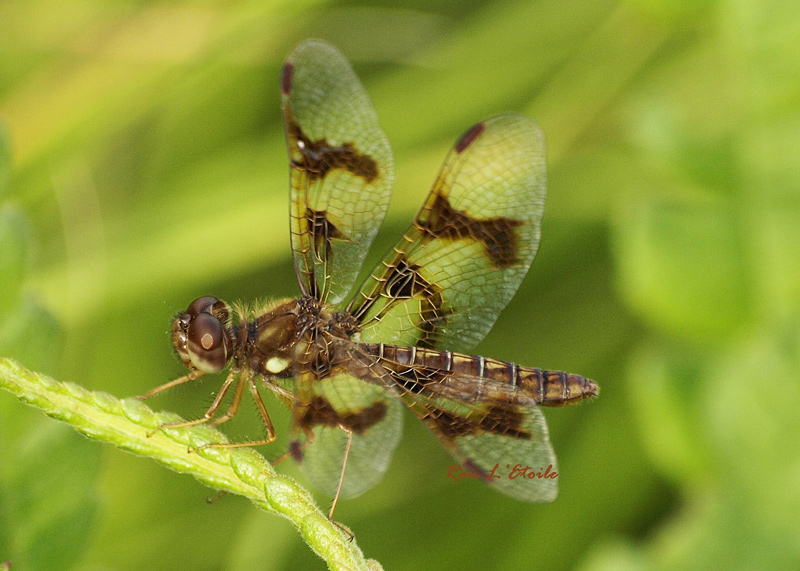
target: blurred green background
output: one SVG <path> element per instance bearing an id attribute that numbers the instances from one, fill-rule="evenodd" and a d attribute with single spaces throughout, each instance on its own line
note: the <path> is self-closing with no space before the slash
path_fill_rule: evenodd
<path id="1" fill-rule="evenodd" d="M 414 216 L 448 148 L 468 125 L 499 112 L 518 111 L 538 120 L 549 142 L 549 194 L 539 255 L 520 291 L 476 353 L 593 377 L 603 389 L 597 402 L 546 412 L 561 465 L 561 496 L 551 505 L 520 504 L 478 484 L 445 480 L 449 456 L 419 423 L 407 417 L 405 437 L 383 482 L 362 497 L 339 504 L 337 518 L 352 528 L 364 553 L 390 569 L 795 569 L 800 567 L 800 173 L 800 3 L 757 0 L 467 1 L 358 2 L 3 0 L 0 4 L 0 121 L 5 132 L 0 159 L 0 353 L 59 378 L 119 396 L 134 396 L 184 373 L 167 336 L 172 316 L 199 295 L 212 294 L 229 301 L 297 295 L 289 254 L 287 161 L 279 110 L 279 68 L 288 51 L 305 37 L 325 37 L 355 64 L 396 154 L 397 174 L 392 207 L 371 259 L 376 260 Z M 258 511 L 242 498 L 228 496 L 208 506 L 212 491 L 151 461 L 90 441 L 2 393 L 0 397 L 0 562 L 11 559 L 14 571 L 33 569 L 324 569 L 285 520 Z M 195 418 L 205 409 L 220 381 L 213 377 L 160 397 L 149 404 Z M 261 434 L 251 411 L 224 427 L 232 437 Z M 276 427 L 287 426 L 287 413 L 269 402 Z M 278 444 L 262 450 L 270 458 L 283 451 Z"/>

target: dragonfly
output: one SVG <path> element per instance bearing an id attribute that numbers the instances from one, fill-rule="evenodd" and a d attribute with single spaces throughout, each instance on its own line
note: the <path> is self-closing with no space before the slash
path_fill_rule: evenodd
<path id="1" fill-rule="evenodd" d="M 147 392 L 146 399 L 182 383 L 231 368 L 207 412 L 197 419 L 162 425 L 165 429 L 204 424 L 219 425 L 236 415 L 247 387 L 267 431 L 261 440 L 207 444 L 212 447 L 256 446 L 273 442 L 277 435 L 258 389 L 265 385 L 291 410 L 292 422 L 288 450 L 275 463 L 292 456 L 313 486 L 333 496 L 330 519 L 339 499 L 357 496 L 377 483 L 387 469 L 401 434 L 403 404 L 433 433 L 467 473 L 482 478 L 502 493 L 525 502 L 552 502 L 558 494 L 557 463 L 541 408 L 563 406 L 599 395 L 597 384 L 589 378 L 467 354 L 488 332 L 526 275 L 538 248 L 546 190 L 544 134 L 533 120 L 517 114 L 499 115 L 471 126 L 455 143 L 418 214 L 404 234 L 361 285 L 355 288 L 361 266 L 388 208 L 393 181 L 393 155 L 367 94 L 347 59 L 332 44 L 310 39 L 294 49 L 283 64 L 280 83 L 282 108 L 290 165 L 290 234 L 294 266 L 301 294 L 297 299 L 278 300 L 253 310 L 206 295 L 195 300 L 172 323 L 174 349 L 190 373 Z M 500 477 L 496 470 L 528 465 L 539 477 Z M 230 390 L 233 395 L 224 413 L 219 413 Z"/>

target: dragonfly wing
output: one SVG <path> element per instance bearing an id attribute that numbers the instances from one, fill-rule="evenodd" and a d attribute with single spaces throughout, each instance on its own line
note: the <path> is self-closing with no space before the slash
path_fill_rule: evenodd
<path id="1" fill-rule="evenodd" d="M 536 503 L 548 503 L 554 501 L 558 495 L 557 462 L 551 443 L 545 418 L 538 407 L 512 407 L 502 412 L 472 405 L 465 408 L 454 406 L 452 402 L 438 402 L 422 398 L 413 398 L 414 406 L 409 406 L 437 436 L 466 472 L 479 474 L 495 489 L 518 500 Z M 440 414 L 454 414 L 453 409 L 460 409 L 462 423 L 458 425 L 460 430 L 442 434 L 440 426 L 442 421 Z M 536 477 L 530 478 L 520 475 L 524 467 L 531 468 L 525 472 L 530 475 L 548 473 L 550 477 Z M 506 430 L 499 422 L 512 419 L 513 429 Z"/>
<path id="2" fill-rule="evenodd" d="M 350 292 L 367 252 L 388 208 L 393 178 L 393 158 L 387 138 L 379 127 L 375 112 L 365 90 L 349 63 L 337 49 L 323 41 L 314 40 L 301 43 L 287 58 L 282 71 L 282 106 L 291 166 L 291 238 L 295 267 L 303 293 L 331 304 L 339 302 Z"/>
<path id="3" fill-rule="evenodd" d="M 335 494 L 344 461 L 345 450 L 350 432 L 353 436 L 341 494 L 342 498 L 355 497 L 375 485 L 387 470 L 394 450 L 399 443 L 402 431 L 402 405 L 393 390 L 371 381 L 376 377 L 368 360 L 355 358 L 356 345 L 347 340 L 327 339 L 324 357 L 306 349 L 304 358 L 299 359 L 295 367 L 296 373 L 298 404 L 294 409 L 293 440 L 292 448 L 298 451 L 296 458 L 301 471 L 317 489 L 331 495 Z M 323 367 L 319 365 L 320 358 L 328 361 Z"/>
<path id="4" fill-rule="evenodd" d="M 544 138 L 537 124 L 524 116 L 510 114 L 498 116 L 475 125 L 462 136 L 451 151 L 424 205 L 409 229 L 367 280 L 351 303 L 350 310 L 361 322 L 360 341 L 467 351 L 484 337 L 525 276 L 538 248 L 546 185 Z"/>

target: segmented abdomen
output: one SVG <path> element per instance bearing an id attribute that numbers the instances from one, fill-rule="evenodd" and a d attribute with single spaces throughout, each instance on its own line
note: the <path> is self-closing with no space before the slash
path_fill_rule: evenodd
<path id="1" fill-rule="evenodd" d="M 522 402 L 533 400 L 535 404 L 553 407 L 563 406 L 598 395 L 598 386 L 593 380 L 565 372 L 531 368 L 490 358 L 424 348 L 377 344 L 362 344 L 363 348 L 371 355 L 378 357 L 383 367 L 391 370 L 404 389 L 413 393 L 428 391 L 452 397 L 457 391 L 462 400 L 507 400 Z"/>

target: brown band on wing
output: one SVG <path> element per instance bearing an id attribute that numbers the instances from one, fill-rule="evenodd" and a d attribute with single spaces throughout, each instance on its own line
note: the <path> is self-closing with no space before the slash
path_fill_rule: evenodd
<path id="1" fill-rule="evenodd" d="M 468 238 L 475 239 L 483 244 L 486 256 L 494 267 L 505 270 L 519 262 L 519 249 L 518 238 L 514 229 L 524 224 L 524 221 L 501 217 L 479 220 L 453 208 L 446 197 L 439 191 L 431 208 L 424 210 L 416 220 L 416 225 L 424 232 L 434 238 L 456 241 Z"/>
<path id="2" fill-rule="evenodd" d="M 289 446 L 289 452 L 294 459 L 298 464 L 302 463 L 303 457 L 303 448 L 302 444 L 298 441 L 292 441 Z"/>
<path id="3" fill-rule="evenodd" d="M 281 77 L 281 91 L 283 95 L 289 95 L 291 89 L 294 71 L 294 66 L 291 62 L 286 62 L 283 66 Z"/>
<path id="4" fill-rule="evenodd" d="M 504 408 L 496 406 L 489 407 L 480 419 L 474 420 L 427 404 L 427 416 L 422 420 L 431 424 L 436 433 L 448 440 L 453 440 L 458 437 L 469 436 L 477 436 L 481 434 L 488 433 L 505 436 L 516 439 L 527 440 L 531 439 L 531 434 L 522 429 L 524 418 L 522 414 L 512 408 Z"/>
<path id="5" fill-rule="evenodd" d="M 432 348 L 436 346 L 438 330 L 446 324 L 448 316 L 452 314 L 452 310 L 445 307 L 442 289 L 437 285 L 426 280 L 420 273 L 420 265 L 408 264 L 401 254 L 394 262 L 381 286 L 380 292 L 382 296 L 399 300 L 415 299 L 419 301 L 421 321 L 417 325 L 423 336 L 416 342 L 416 346 L 421 347 Z M 356 318 L 366 315 L 372 305 L 379 299 L 375 296 L 368 300 L 357 310 Z"/>
<path id="6" fill-rule="evenodd" d="M 313 237 L 315 251 L 319 253 L 324 250 L 326 260 L 330 260 L 332 256 L 332 246 L 331 241 L 335 239 L 340 240 L 349 240 L 349 237 L 346 235 L 330 220 L 326 211 L 315 210 L 307 206 L 305 214 L 309 231 Z"/>
<path id="7" fill-rule="evenodd" d="M 369 156 L 358 151 L 352 143 L 347 142 L 337 146 L 330 144 L 325 137 L 314 141 L 304 134 L 300 126 L 292 118 L 288 109 L 286 115 L 286 128 L 289 138 L 297 141 L 297 147 L 303 159 L 291 161 L 294 167 L 304 171 L 310 182 L 314 182 L 325 178 L 330 171 L 336 169 L 346 171 L 357 177 L 363 178 L 368 184 L 372 182 L 379 176 L 379 169 L 376 161 Z"/>
<path id="8" fill-rule="evenodd" d="M 309 404 L 303 407 L 297 421 L 298 425 L 305 429 L 312 429 L 317 426 L 339 427 L 359 435 L 364 433 L 367 429 L 383 420 L 388 412 L 386 403 L 379 401 L 373 402 L 370 406 L 344 413 L 337 412 L 327 400 L 320 396 L 315 396 Z"/>

